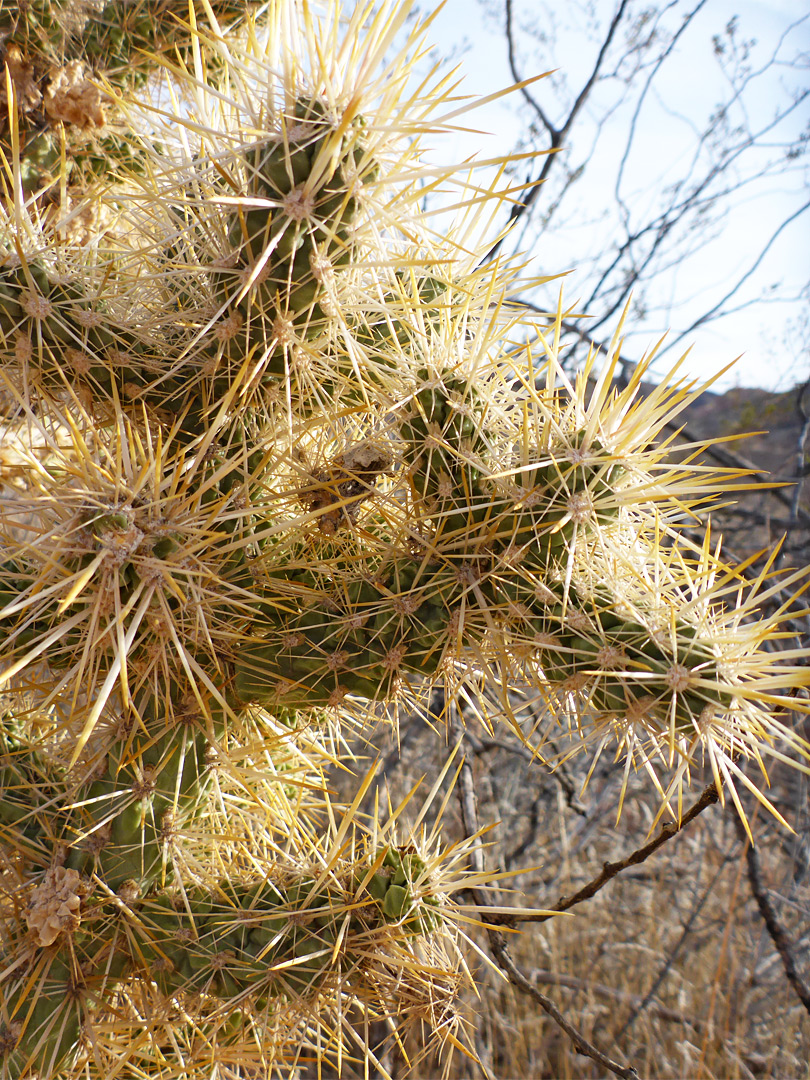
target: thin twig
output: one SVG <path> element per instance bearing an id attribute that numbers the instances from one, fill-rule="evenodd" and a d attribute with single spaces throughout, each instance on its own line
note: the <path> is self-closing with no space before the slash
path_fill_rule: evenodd
<path id="1" fill-rule="evenodd" d="M 756 259 L 737 280 L 730 290 L 707 311 L 705 312 L 682 331 L 673 336 L 658 352 L 659 357 L 672 349 L 682 340 L 703 324 L 723 316 L 722 308 L 725 303 L 738 292 L 742 285 L 755 273 L 773 245 L 784 230 L 790 227 L 798 217 L 810 209 L 810 199 L 793 213 L 786 217 L 774 231 L 768 241 L 763 247 Z"/>
<path id="2" fill-rule="evenodd" d="M 513 206 L 510 214 L 509 225 L 512 225 L 530 209 L 539 194 L 540 188 L 547 178 L 558 150 L 562 148 L 569 131 L 597 81 L 604 59 L 630 0 L 621 0 L 603 41 L 591 72 L 581 89 L 562 125 L 558 128 L 552 124 L 540 106 L 524 87 L 523 95 L 535 111 L 548 132 L 550 145 L 538 178 L 531 185 L 525 198 Z M 515 82 L 523 81 L 517 70 L 514 48 L 514 39 L 512 25 L 512 0 L 505 0 L 506 28 L 510 69 Z M 486 253 L 481 262 L 489 260 L 496 255 L 505 237 L 505 231 L 501 237 Z"/>
<path id="3" fill-rule="evenodd" d="M 552 1002 L 539 991 L 519 969 L 510 956 L 503 933 L 488 926 L 487 931 L 491 954 L 510 982 L 537 1002 L 568 1036 L 577 1052 L 585 1055 L 624 1080 L 638 1080 L 638 1074 L 633 1067 L 623 1065 L 613 1060 L 588 1041 L 563 1015 Z M 463 826 L 467 836 L 475 835 L 479 830 L 473 771 L 468 759 L 464 754 L 461 764 L 458 790 Z M 477 846 L 470 854 L 475 871 L 481 873 L 484 869 L 483 850 Z M 486 896 L 479 889 L 472 889 L 473 898 L 480 907 L 486 908 L 488 903 Z M 455 714 L 452 723 L 454 738 L 462 739 L 465 731 Z"/>
<path id="4" fill-rule="evenodd" d="M 467 731 L 466 738 L 470 743 L 474 753 L 478 756 L 489 751 L 498 749 L 522 758 L 530 763 L 537 763 L 539 759 L 537 754 L 525 746 L 517 742 L 511 743 L 504 739 L 492 738 L 479 739 Z M 576 813 L 582 816 L 587 816 L 588 810 L 578 798 L 576 786 L 562 763 L 553 768 L 549 768 L 548 772 L 544 774 L 550 776 L 563 790 L 567 806 Z"/>
<path id="5" fill-rule="evenodd" d="M 666 1022 L 679 1024 L 700 1031 L 704 1026 L 701 1021 L 658 1003 L 649 1004 L 646 998 L 621 990 L 606 985 L 544 969 L 533 969 L 531 973 L 531 983 L 551 985 L 598 995 L 628 1004 L 634 1009 L 640 1010 L 647 1008 L 651 1014 Z"/>
<path id="6" fill-rule="evenodd" d="M 497 931 L 489 931 L 490 945 L 492 955 L 511 983 L 533 998 L 570 1038 L 577 1052 L 587 1056 L 616 1075 L 627 1080 L 638 1080 L 638 1072 L 631 1066 L 623 1066 L 606 1055 L 585 1039 L 583 1035 L 572 1025 L 566 1019 L 553 1002 L 540 992 L 520 971 L 511 958 L 503 935 Z"/>
<path id="7" fill-rule="evenodd" d="M 810 1013 L 810 992 L 798 972 L 789 936 L 779 920 L 762 879 L 760 863 L 755 847 L 751 843 L 741 820 L 737 819 L 737 829 L 746 846 L 747 871 L 750 888 L 759 908 L 760 913 L 782 963 L 786 977 L 805 1009 Z"/>
<path id="8" fill-rule="evenodd" d="M 543 793 L 538 793 L 532 801 L 529 811 L 526 831 L 522 839 L 510 850 L 505 853 L 503 865 L 506 870 L 511 869 L 515 864 L 532 845 L 537 840 L 537 834 L 540 823 L 540 804 Z"/>
<path id="9" fill-rule="evenodd" d="M 592 897 L 621 872 L 645 861 L 666 842 L 679 833 L 709 806 L 719 801 L 719 795 L 715 785 L 711 784 L 702 793 L 697 801 L 683 817 L 680 822 L 669 822 L 664 824 L 656 837 L 618 862 L 605 862 L 600 874 L 570 897 L 562 897 L 543 914 L 539 913 L 494 914 L 488 917 L 488 921 L 494 924 L 511 926 L 518 922 L 542 922 L 553 917 L 553 913 L 563 912 Z"/>

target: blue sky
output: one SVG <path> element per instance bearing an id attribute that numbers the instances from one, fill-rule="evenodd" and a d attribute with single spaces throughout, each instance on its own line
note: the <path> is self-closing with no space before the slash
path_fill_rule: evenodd
<path id="1" fill-rule="evenodd" d="M 654 83 L 655 89 L 639 118 L 634 152 L 628 160 L 623 191 L 637 214 L 653 204 L 656 191 L 677 178 L 695 143 L 694 130 L 728 86 L 713 53 L 712 34 L 721 34 L 731 18 L 738 15 L 736 41 L 757 39 L 749 54 L 753 69 L 764 66 L 788 24 L 805 15 L 805 4 L 787 0 L 770 3 L 709 0 Z M 798 294 L 810 276 L 810 214 L 808 210 L 783 232 L 738 295 L 745 308 L 728 318 L 701 325 L 662 358 L 661 373 L 690 345 L 689 371 L 707 376 L 744 354 L 722 383 L 785 389 L 810 376 L 810 330 L 801 328 L 808 302 L 781 303 L 779 297 Z M 761 182 L 750 182 L 729 200 L 725 219 L 690 240 L 695 254 L 680 263 L 676 260 L 657 280 L 651 295 L 656 310 L 636 321 L 637 330 L 628 339 L 626 353 L 639 354 L 667 328 L 676 336 L 717 300 L 747 271 L 776 226 L 808 199 L 807 167 L 803 160 L 785 166 Z M 571 165 L 587 160 L 587 166 L 567 198 L 579 209 L 556 229 L 546 232 L 533 254 L 537 273 L 571 271 L 565 282 L 565 295 L 572 301 L 588 293 L 587 263 L 594 246 L 610 244 L 612 236 L 603 208 L 614 182 L 622 136 L 631 113 L 619 109 L 606 120 L 596 105 L 584 111 L 582 125 L 569 150 Z M 501 0 L 488 0 L 489 13 L 475 0 L 447 0 L 428 35 L 436 44 L 435 56 L 461 61 L 467 93 L 480 96 L 510 84 Z M 543 12 L 538 4 L 522 5 L 534 14 L 530 21 L 515 0 L 516 15 L 526 28 L 516 39 L 522 74 L 527 77 L 555 65 L 575 94 L 593 63 L 601 29 L 616 9 L 613 0 L 593 0 L 593 16 L 567 31 L 565 21 L 578 22 L 568 6 L 550 5 L 559 46 L 542 54 L 543 43 L 532 43 L 528 34 Z M 436 140 L 436 160 L 462 159 L 476 153 L 484 158 L 506 150 L 519 139 L 528 118 L 515 98 L 484 107 L 474 120 L 479 131 Z M 765 124 L 786 92 L 808 83 L 810 69 L 798 74 L 778 65 L 754 82 L 742 105 L 752 126 Z M 780 57 L 810 49 L 809 19 L 783 43 Z M 546 110 L 554 114 L 558 99 L 551 85 L 538 84 L 533 92 Z M 808 125 L 810 110 L 805 102 L 785 128 L 793 136 Z M 684 5 L 676 6 L 669 26 L 677 27 Z M 434 11 L 437 5 L 421 3 L 422 12 Z M 599 337 L 609 336 L 612 326 L 606 323 Z M 748 304 L 764 293 L 768 300 Z"/>

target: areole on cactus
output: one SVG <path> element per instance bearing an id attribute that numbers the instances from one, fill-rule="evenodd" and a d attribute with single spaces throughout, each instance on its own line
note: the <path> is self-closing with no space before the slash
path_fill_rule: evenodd
<path id="1" fill-rule="evenodd" d="M 439 236 L 420 206 L 426 186 L 453 181 L 453 171 L 425 167 L 419 138 L 460 113 L 441 75 L 415 89 L 410 78 L 423 28 L 397 48 L 408 5 L 354 11 L 287 0 L 224 29 L 230 6 L 203 3 L 183 21 L 181 55 L 162 60 L 163 89 L 108 79 L 105 94 L 120 152 L 103 183 L 49 205 L 20 98 L 22 51 L 50 41 L 47 19 L 13 25 L 6 47 L 10 89 L 0 276 L 3 393 L 16 461 L 0 489 L 0 543 L 2 940 L 0 1026 L 3 1076 L 165 1075 L 211 1076 L 211 1063 L 281 1071 L 306 1047 L 340 1061 L 349 1005 L 371 1017 L 428 1020 L 458 1042 L 460 1021 L 447 1021 L 463 974 L 455 893 L 481 881 L 466 865 L 470 844 L 443 849 L 437 833 L 392 817 L 384 829 L 358 812 L 372 774 L 347 808 L 331 804 L 323 774 L 347 749 L 339 727 L 376 722 L 386 701 L 490 684 L 510 721 L 509 689 L 536 695 L 585 746 L 618 740 L 628 768 L 648 769 L 662 805 L 677 807 L 692 764 L 703 756 L 739 808 L 736 784 L 758 789 L 744 768 L 792 750 L 800 765 L 808 750 L 779 718 L 810 679 L 798 653 L 764 647 L 780 635 L 783 615 L 757 616 L 758 602 L 804 578 L 759 576 L 743 594 L 742 572 L 682 538 L 679 521 L 737 478 L 669 457 L 658 436 L 699 391 L 676 375 L 642 395 L 643 364 L 623 391 L 612 386 L 621 336 L 571 384 L 558 357 L 562 309 L 542 322 L 515 303 L 519 267 L 478 258 L 486 246 L 473 221 L 516 193 L 461 178 L 457 227 Z M 177 15 L 169 4 L 94 7 L 76 33 L 88 61 L 115 72 L 134 17 Z M 99 225 L 81 244 L 69 227 L 71 200 Z M 152 49 L 170 31 L 133 24 Z M 70 177 L 84 174 L 79 140 Z"/>

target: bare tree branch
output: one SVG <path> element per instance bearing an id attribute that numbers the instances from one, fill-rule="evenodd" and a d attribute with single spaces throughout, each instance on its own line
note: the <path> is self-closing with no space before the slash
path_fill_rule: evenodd
<path id="1" fill-rule="evenodd" d="M 512 743 L 502 739 L 494 738 L 480 739 L 467 732 L 466 737 L 477 756 L 490 751 L 499 749 L 533 763 L 538 761 L 537 754 L 519 743 Z M 564 793 L 567 806 L 580 816 L 586 816 L 588 811 L 578 798 L 576 786 L 564 765 L 561 763 L 554 768 L 549 770 L 548 775 L 560 786 Z"/>
<path id="2" fill-rule="evenodd" d="M 678 42 L 697 14 L 709 0 L 699 0 L 697 6 L 683 18 L 681 25 L 673 36 L 667 47 L 659 54 L 648 75 L 638 99 L 628 130 L 628 135 L 616 179 L 614 190 L 617 203 L 623 211 L 626 224 L 629 228 L 629 212 L 626 207 L 620 193 L 621 186 L 625 170 L 635 136 L 636 129 L 641 111 L 654 80 L 659 73 L 662 66 L 672 54 Z"/>
<path id="3" fill-rule="evenodd" d="M 807 186 L 803 172 L 808 140 L 797 124 L 810 92 L 801 78 L 808 65 L 808 55 L 792 47 L 801 19 L 793 22 L 774 42 L 761 62 L 752 63 L 752 43 L 736 37 L 736 19 L 729 20 L 723 33 L 713 35 L 714 51 L 729 89 L 703 121 L 675 113 L 694 133 L 693 148 L 682 155 L 674 180 L 661 181 L 656 207 L 638 218 L 648 199 L 631 198 L 622 189 L 632 171 L 644 107 L 656 99 L 657 89 L 690 28 L 700 33 L 699 17 L 712 10 L 707 0 L 693 0 L 688 7 L 679 0 L 669 0 L 644 11 L 634 23 L 630 1 L 618 3 L 601 39 L 597 58 L 577 95 L 562 105 L 564 120 L 556 122 L 550 96 L 524 87 L 522 94 L 538 121 L 522 141 L 533 145 L 537 135 L 546 155 L 537 177 L 521 203 L 511 207 L 510 225 L 521 219 L 528 247 L 548 231 L 550 214 L 557 213 L 574 182 L 589 169 L 593 155 L 578 147 L 573 131 L 592 129 L 581 122 L 585 104 L 602 112 L 594 124 L 603 131 L 609 124 L 614 144 L 623 129 L 610 119 L 622 103 L 629 105 L 624 138 L 612 182 L 613 204 L 594 206 L 595 221 L 614 219 L 618 234 L 612 242 L 605 237 L 577 262 L 587 276 L 583 292 L 585 308 L 593 315 L 591 334 L 616 315 L 632 292 L 643 309 L 650 286 L 705 248 L 713 221 L 720 219 L 745 188 L 794 172 L 802 189 Z M 708 308 L 668 342 L 662 353 L 673 348 L 698 327 L 728 316 L 740 308 L 731 299 L 741 297 L 781 238 L 807 205 L 788 213 L 754 249 L 751 262 L 717 302 L 705 301 Z M 517 0 L 504 0 L 505 32 L 510 70 L 515 81 L 521 80 Z M 765 94 L 777 73 L 781 84 L 774 112 L 760 123 L 752 123 L 751 102 Z M 561 147 L 578 148 L 580 163 L 565 170 L 554 165 Z M 532 226 L 532 210 L 541 204 L 539 185 L 551 177 L 558 177 L 544 202 L 543 218 Z M 608 78 L 627 85 L 603 102 L 596 88 Z M 656 107 L 672 115 L 671 96 L 660 99 Z M 627 42 L 620 41 L 620 26 L 627 26 Z M 499 250 L 503 239 L 484 256 L 489 259 Z M 545 15 L 535 10 L 532 15 L 539 26 Z"/>
<path id="4" fill-rule="evenodd" d="M 661 349 L 659 356 L 673 348 L 676 344 L 698 327 L 723 315 L 722 308 L 739 290 L 742 286 L 756 271 L 775 242 L 788 226 L 810 208 L 810 199 L 792 214 L 787 217 L 774 231 L 754 262 L 725 295 L 708 310 L 677 335 Z"/>
<path id="5" fill-rule="evenodd" d="M 553 913 L 565 911 L 594 896 L 611 880 L 623 871 L 644 862 L 664 844 L 679 833 L 707 808 L 719 801 L 719 795 L 715 785 L 711 784 L 702 793 L 697 801 L 682 818 L 680 823 L 672 822 L 665 823 L 656 837 L 623 859 L 616 862 L 606 862 L 600 874 L 570 897 L 562 897 L 547 909 L 546 913 L 528 913 L 518 912 L 514 914 L 500 913 L 486 916 L 487 921 L 495 925 L 513 926 L 520 922 L 539 923 L 553 917 Z"/>
<path id="6" fill-rule="evenodd" d="M 524 89 L 524 96 L 537 114 L 548 133 L 550 142 L 549 151 L 560 150 L 576 118 L 588 98 L 599 75 L 604 59 L 626 10 L 630 0 L 621 0 L 605 37 L 592 70 L 580 91 L 561 127 L 555 127 L 532 96 Z M 522 216 L 528 212 L 538 196 L 541 186 L 546 180 L 551 169 L 556 155 L 552 152 L 544 157 L 540 173 L 521 202 L 514 204 L 511 210 L 508 225 L 512 225 Z M 515 82 L 523 81 L 516 67 L 512 23 L 512 0 L 505 0 L 506 26 L 510 69 Z M 495 257 L 503 242 L 504 236 L 487 251 L 481 262 Z"/>
<path id="7" fill-rule="evenodd" d="M 805 1009 L 810 1013 L 810 990 L 799 975 L 789 936 L 779 920 L 763 882 L 758 855 L 755 848 L 751 843 L 741 820 L 736 819 L 738 833 L 745 846 L 748 878 L 752 893 L 756 901 L 766 927 L 783 965 L 786 977 Z"/>
<path id="8" fill-rule="evenodd" d="M 513 25 L 513 0 L 505 0 L 505 28 L 508 50 L 508 60 L 511 73 L 515 83 L 521 82 L 522 78 L 518 73 L 515 53 Z M 539 103 L 529 91 L 527 87 L 521 87 L 522 95 L 535 112 L 548 133 L 553 145 L 557 134 L 557 130 L 547 117 Z"/>
<path id="9" fill-rule="evenodd" d="M 632 1066 L 623 1066 L 606 1055 L 585 1039 L 575 1027 L 570 1024 L 549 998 L 542 994 L 526 977 L 519 969 L 510 956 L 503 934 L 496 931 L 490 931 L 490 948 L 494 958 L 511 983 L 535 1000 L 569 1037 L 578 1052 L 587 1056 L 616 1075 L 627 1080 L 638 1080 L 638 1074 Z"/>
<path id="10" fill-rule="evenodd" d="M 541 993 L 520 970 L 511 958 L 503 934 L 493 928 L 487 927 L 491 955 L 512 984 L 530 996 L 558 1025 L 570 1038 L 577 1052 L 585 1055 L 624 1080 L 639 1080 L 637 1071 L 629 1066 L 624 1066 L 612 1059 L 587 1040 L 578 1029 L 568 1021 L 551 1000 Z M 464 755 L 461 765 L 458 791 L 463 827 L 468 837 L 475 835 L 479 829 L 473 773 L 468 757 Z M 476 871 L 484 871 L 483 851 L 479 846 L 471 852 L 471 860 Z M 455 738 L 463 740 L 466 734 L 456 714 L 451 725 Z M 479 890 L 472 890 L 475 902 L 484 910 L 488 905 L 487 897 Z"/>

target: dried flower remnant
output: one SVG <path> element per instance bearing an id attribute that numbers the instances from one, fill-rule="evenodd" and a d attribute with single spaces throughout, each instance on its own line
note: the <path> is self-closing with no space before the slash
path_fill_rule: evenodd
<path id="1" fill-rule="evenodd" d="M 48 870 L 42 882 L 33 890 L 26 917 L 29 930 L 39 946 L 51 946 L 61 934 L 74 931 L 79 927 L 82 896 L 86 890 L 78 873 L 63 866 L 54 866 Z"/>
<path id="2" fill-rule="evenodd" d="M 74 125 L 82 129 L 103 127 L 106 121 L 101 91 L 88 77 L 83 63 L 76 59 L 52 74 L 45 91 L 43 102 L 45 111 L 51 119 Z"/>

